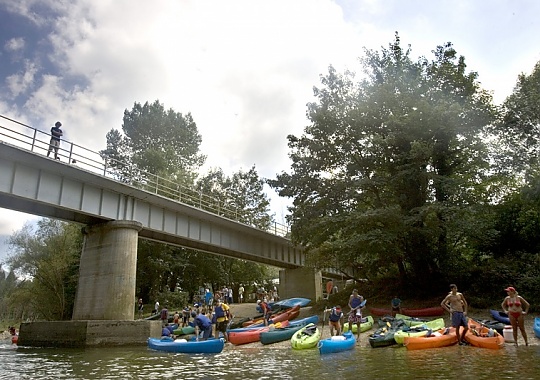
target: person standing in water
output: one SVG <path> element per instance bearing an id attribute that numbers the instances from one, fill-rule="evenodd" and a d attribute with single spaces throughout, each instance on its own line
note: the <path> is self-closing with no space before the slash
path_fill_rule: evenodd
<path id="1" fill-rule="evenodd" d="M 441 302 L 441 306 L 447 311 L 451 314 L 452 326 L 455 327 L 459 345 L 468 345 L 464 339 L 465 335 L 468 330 L 468 322 L 466 317 L 467 313 L 468 305 L 462 293 L 457 292 L 457 285 L 451 283 L 450 288 L 450 292 Z M 462 333 L 460 336 L 460 329 L 461 325 L 464 328 Z"/>

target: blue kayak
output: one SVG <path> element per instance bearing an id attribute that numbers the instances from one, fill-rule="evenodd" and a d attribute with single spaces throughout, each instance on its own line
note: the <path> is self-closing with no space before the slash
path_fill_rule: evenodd
<path id="1" fill-rule="evenodd" d="M 289 326 L 299 326 L 297 325 L 303 326 L 307 325 L 311 323 L 316 324 L 318 324 L 319 318 L 317 315 L 313 315 L 311 316 L 296 320 L 293 320 L 289 321 Z"/>
<path id="2" fill-rule="evenodd" d="M 510 325 L 510 321 L 508 316 L 509 315 L 501 311 L 491 309 L 490 312 L 491 315 L 494 319 L 507 325 Z"/>
<path id="3" fill-rule="evenodd" d="M 332 337 L 325 339 L 319 341 L 317 346 L 319 350 L 320 354 L 334 353 L 344 351 L 351 350 L 355 347 L 356 340 L 352 332 L 348 331 L 348 332 L 343 333 L 343 335 L 332 336 Z"/>
<path id="4" fill-rule="evenodd" d="M 305 298 L 298 297 L 294 298 L 290 298 L 282 300 L 275 302 L 269 302 L 268 304 L 272 310 L 286 309 L 291 308 L 298 305 L 298 306 L 303 307 L 307 306 L 311 301 L 311 299 Z M 258 304 L 255 309 L 259 312 L 262 312 L 262 310 Z"/>
<path id="5" fill-rule="evenodd" d="M 540 317 L 535 317 L 534 322 L 533 329 L 534 333 L 537 338 L 540 338 Z"/>
<path id="6" fill-rule="evenodd" d="M 158 339 L 154 338 L 148 338 L 148 347 L 154 350 L 177 353 L 192 353 L 196 354 L 203 353 L 221 353 L 224 347 L 224 339 L 210 339 L 203 341 L 198 341 L 192 340 L 188 341 L 184 339 L 175 339 L 167 338 Z"/>

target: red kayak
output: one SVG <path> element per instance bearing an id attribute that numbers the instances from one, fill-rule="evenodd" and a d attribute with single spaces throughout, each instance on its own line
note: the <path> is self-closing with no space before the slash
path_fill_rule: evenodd
<path id="1" fill-rule="evenodd" d="M 438 305 L 437 307 L 421 308 L 402 308 L 401 313 L 402 314 L 412 317 L 421 317 L 440 316 L 444 315 L 444 309 Z M 392 315 L 391 309 L 377 308 L 370 308 L 370 311 L 373 316 L 379 316 Z"/>
<path id="2" fill-rule="evenodd" d="M 285 321 L 276 323 L 277 324 L 273 325 L 241 331 L 228 333 L 228 341 L 235 345 L 239 345 L 244 344 L 260 341 L 260 333 L 269 331 L 272 328 L 278 328 L 287 327 L 289 324 L 288 320 Z"/>
<path id="3" fill-rule="evenodd" d="M 291 320 L 297 317 L 300 313 L 300 306 L 298 305 L 289 309 L 276 314 L 272 316 L 269 323 L 274 323 Z M 258 324 L 264 325 L 264 319 L 260 318 L 260 319 L 244 322 L 241 326 L 246 327 L 252 326 Z"/>

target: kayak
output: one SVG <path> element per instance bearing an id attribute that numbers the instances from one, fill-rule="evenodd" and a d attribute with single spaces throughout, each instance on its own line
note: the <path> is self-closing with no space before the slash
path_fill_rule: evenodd
<path id="1" fill-rule="evenodd" d="M 291 308 L 295 306 L 304 307 L 308 305 L 311 301 L 311 299 L 298 297 L 294 297 L 296 298 L 291 298 L 285 299 L 275 302 L 270 302 L 268 303 L 271 309 L 273 310 L 286 309 Z M 257 304 L 256 309 L 258 312 L 262 312 L 262 308 L 258 305 Z"/>
<path id="2" fill-rule="evenodd" d="M 269 324 L 275 323 L 296 318 L 300 313 L 300 306 L 295 306 L 293 307 L 273 315 L 271 319 L 269 320 Z M 243 327 L 257 327 L 264 326 L 264 318 L 261 319 L 249 321 L 243 323 Z"/>
<path id="3" fill-rule="evenodd" d="M 300 319 L 296 319 L 291 321 L 289 321 L 289 326 L 294 326 L 299 325 L 304 326 L 310 323 L 317 324 L 318 324 L 319 318 L 317 315 L 314 315 Z"/>
<path id="4" fill-rule="evenodd" d="M 334 353 L 348 350 L 352 350 L 355 346 L 356 340 L 352 332 L 349 331 L 344 333 L 343 335 L 333 336 L 329 338 L 321 340 L 317 344 L 320 354 Z"/>
<path id="5" fill-rule="evenodd" d="M 537 338 L 540 338 L 540 317 L 535 317 L 534 322 L 533 329 L 534 333 Z"/>
<path id="6" fill-rule="evenodd" d="M 269 344 L 287 340 L 289 340 L 294 334 L 296 332 L 305 326 L 309 324 L 318 324 L 318 315 L 307 317 L 299 320 L 289 321 L 289 325 L 286 327 L 270 329 L 269 331 L 265 331 L 260 333 L 260 340 L 262 344 Z"/>
<path id="7" fill-rule="evenodd" d="M 294 334 L 306 325 L 296 325 L 292 326 L 290 325 L 286 327 L 272 329 L 265 331 L 260 332 L 260 342 L 264 345 L 275 343 L 291 339 Z"/>
<path id="8" fill-rule="evenodd" d="M 360 332 L 364 332 L 369 330 L 373 327 L 374 321 L 373 317 L 371 316 L 367 316 L 369 317 L 363 318 L 361 319 L 366 321 L 360 324 Z M 349 322 L 346 322 L 343 326 L 343 332 L 345 332 L 349 331 Z M 352 331 L 353 333 L 357 333 L 357 325 L 356 323 L 352 325 Z"/>
<path id="9" fill-rule="evenodd" d="M 238 345 L 256 342 L 260 340 L 260 333 L 263 332 L 268 331 L 277 327 L 284 327 L 288 326 L 288 321 L 283 321 L 273 325 L 260 327 L 259 328 L 247 329 L 243 331 L 228 331 L 228 341 L 235 345 Z"/>
<path id="10" fill-rule="evenodd" d="M 406 326 L 403 320 L 399 319 L 389 318 L 384 318 L 378 321 L 379 327 L 374 333 L 370 335 L 368 339 L 370 344 L 372 348 L 384 347 L 396 344 L 394 337 L 396 332 L 402 329 Z"/>
<path id="11" fill-rule="evenodd" d="M 469 321 L 469 329 L 465 335 L 465 340 L 473 346 L 478 347 L 492 349 L 499 349 L 503 347 L 505 342 L 504 337 L 495 330 L 486 328 L 479 323 L 471 319 Z"/>
<path id="12" fill-rule="evenodd" d="M 417 309 L 409 308 L 402 308 L 403 314 L 412 317 L 421 317 L 438 316 L 442 316 L 445 311 L 442 307 L 438 306 L 437 307 L 421 308 L 415 308 Z M 392 313 L 390 309 L 378 308 L 370 308 L 371 314 L 375 316 L 380 316 L 391 315 Z"/>
<path id="13" fill-rule="evenodd" d="M 414 337 L 405 337 L 403 344 L 408 350 L 416 350 L 433 348 L 437 348 L 449 346 L 457 343 L 458 341 L 455 331 L 455 328 L 452 327 L 439 330 L 436 332 L 428 336 Z"/>
<path id="14" fill-rule="evenodd" d="M 432 321 L 426 322 L 424 324 L 411 327 L 408 326 L 400 330 L 396 331 L 394 335 L 394 339 L 397 344 L 403 344 L 406 337 L 418 336 L 425 336 L 430 334 L 434 331 L 444 328 L 445 323 L 443 318 L 439 318 Z"/>
<path id="15" fill-rule="evenodd" d="M 185 339 L 174 339 L 167 337 L 160 339 L 152 338 L 148 338 L 148 347 L 155 350 L 168 352 L 179 353 L 221 353 L 224 347 L 224 339 L 210 339 L 203 341 L 188 341 Z"/>
<path id="16" fill-rule="evenodd" d="M 319 341 L 321 336 L 321 332 L 316 325 L 311 323 L 305 326 L 298 331 L 292 336 L 290 341 L 293 349 L 306 349 L 315 348 Z"/>
<path id="17" fill-rule="evenodd" d="M 507 325 L 510 325 L 510 322 L 508 314 L 504 312 L 492 309 L 491 308 L 490 313 L 491 315 L 494 319 Z"/>
<path id="18" fill-rule="evenodd" d="M 195 328 L 191 326 L 186 326 L 172 331 L 173 334 L 177 336 L 183 335 L 194 334 L 195 332 Z"/>
<path id="19" fill-rule="evenodd" d="M 485 320 L 477 319 L 473 318 L 473 320 L 484 326 L 488 328 L 491 328 L 495 330 L 500 334 L 503 335 L 503 332 L 506 325 L 503 323 L 499 321 L 491 320 Z"/>
<path id="20" fill-rule="evenodd" d="M 411 327 L 424 324 L 428 320 L 415 317 L 412 317 L 405 315 L 397 313 L 395 316 L 396 319 L 403 319 L 406 325 Z"/>

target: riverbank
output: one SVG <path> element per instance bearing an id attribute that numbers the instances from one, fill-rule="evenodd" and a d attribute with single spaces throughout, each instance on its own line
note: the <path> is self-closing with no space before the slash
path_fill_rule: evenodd
<path id="1" fill-rule="evenodd" d="M 253 317 L 261 314 L 256 311 L 256 303 L 245 303 L 243 304 L 234 304 L 230 305 L 232 314 L 236 320 Z M 298 319 L 314 315 L 319 315 L 319 327 L 322 331 L 322 339 L 330 337 L 330 331 L 326 322 L 323 327 L 322 321 L 323 319 L 322 311 L 317 310 L 317 308 L 312 306 L 308 306 L 301 309 Z M 540 340 L 536 338 L 533 331 L 534 319 L 534 315 L 527 315 L 525 318 L 525 326 L 528 337 L 529 345 L 540 346 Z M 490 315 L 489 310 L 469 308 L 468 316 L 475 319 L 488 320 L 492 319 Z M 360 340 L 357 345 L 366 346 L 370 346 L 368 340 L 369 334 L 375 330 L 373 329 L 361 334 L 360 335 Z M 449 314 L 442 315 L 445 321 L 446 326 L 450 326 L 451 323 Z M 287 348 L 290 344 L 287 340 L 286 342 L 275 343 Z M 518 337 L 519 344 L 525 344 L 519 332 Z M 368 306 L 364 314 L 370 315 Z M 260 343 L 256 342 L 249 345 L 260 345 Z M 432 317 L 426 319 L 433 319 L 441 317 Z M 379 317 L 374 317 L 376 322 Z M 376 305 L 382 307 L 382 305 Z"/>

